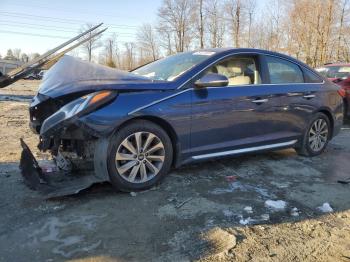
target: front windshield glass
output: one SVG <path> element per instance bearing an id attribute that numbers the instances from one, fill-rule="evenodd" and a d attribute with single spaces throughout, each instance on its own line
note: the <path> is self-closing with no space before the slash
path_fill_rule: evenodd
<path id="1" fill-rule="evenodd" d="M 348 78 L 350 75 L 350 66 L 329 66 L 325 67 L 321 67 L 316 69 L 321 75 L 327 78 Z"/>
<path id="2" fill-rule="evenodd" d="M 196 65 L 207 59 L 216 52 L 201 51 L 196 52 L 191 52 L 181 53 L 161 59 L 141 67 L 131 72 L 145 77 L 147 77 L 153 80 L 173 81 L 177 78 Z"/>

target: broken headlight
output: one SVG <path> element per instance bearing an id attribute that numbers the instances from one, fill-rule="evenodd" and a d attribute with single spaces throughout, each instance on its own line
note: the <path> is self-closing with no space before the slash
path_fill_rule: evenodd
<path id="1" fill-rule="evenodd" d="M 79 98 L 66 105 L 67 107 L 69 104 L 71 109 L 70 114 L 73 115 L 77 114 L 79 116 L 90 113 L 91 112 L 95 110 L 101 106 L 113 100 L 116 96 L 116 92 L 110 91 L 106 90 L 108 91 L 104 91 L 96 92 L 92 93 Z"/>
<path id="2" fill-rule="evenodd" d="M 59 110 L 44 121 L 41 127 L 40 134 L 42 134 L 54 127 L 58 128 L 60 123 L 67 120 L 71 120 L 73 116 L 77 117 L 81 117 L 81 116 L 89 113 L 110 102 L 115 99 L 118 93 L 111 91 L 101 91 L 92 93 L 79 98 L 69 103 L 64 106 Z"/>

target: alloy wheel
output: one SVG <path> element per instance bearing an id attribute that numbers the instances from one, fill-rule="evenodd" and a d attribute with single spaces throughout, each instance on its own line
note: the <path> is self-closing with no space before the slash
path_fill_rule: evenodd
<path id="1" fill-rule="evenodd" d="M 155 177 L 159 172 L 163 165 L 165 157 L 165 150 L 162 142 L 155 134 L 148 132 L 136 132 L 124 139 L 119 146 L 116 153 L 115 161 L 117 170 L 121 177 L 127 181 L 133 183 L 143 183 L 148 181 Z"/>
<path id="2" fill-rule="evenodd" d="M 323 119 L 319 117 L 312 125 L 309 132 L 309 140 L 308 138 L 310 148 L 315 152 L 318 152 L 322 150 L 325 146 L 328 140 L 328 134 L 329 130 L 327 122 Z"/>

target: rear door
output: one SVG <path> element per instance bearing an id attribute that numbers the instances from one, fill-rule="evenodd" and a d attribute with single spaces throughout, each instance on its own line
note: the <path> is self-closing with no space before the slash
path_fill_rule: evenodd
<path id="1" fill-rule="evenodd" d="M 270 83 L 272 87 L 279 89 L 281 92 L 281 105 L 283 108 L 283 119 L 281 127 L 284 131 L 298 136 L 302 135 L 312 116 L 313 112 L 322 106 L 320 97 L 320 88 L 323 80 L 321 79 L 308 69 L 300 67 L 300 66 L 292 61 L 278 57 L 266 55 L 263 60 L 263 64 L 266 66 Z"/>
<path id="2" fill-rule="evenodd" d="M 199 159 L 214 156 L 229 154 L 227 151 L 235 149 L 251 148 L 263 145 L 268 145 L 284 141 L 286 134 L 281 133 L 283 130 L 283 114 L 280 103 L 280 97 L 279 90 L 263 83 L 266 81 L 264 70 L 260 65 L 260 55 L 236 55 L 217 63 L 202 74 L 209 73 L 218 73 L 226 76 L 229 80 L 229 85 L 225 87 L 196 88 L 193 84 L 192 95 L 191 145 L 191 152 L 194 159 Z"/>

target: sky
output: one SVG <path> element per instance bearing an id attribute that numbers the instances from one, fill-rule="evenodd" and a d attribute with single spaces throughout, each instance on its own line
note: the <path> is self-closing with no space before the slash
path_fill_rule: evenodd
<path id="1" fill-rule="evenodd" d="M 79 30 L 87 23 L 97 24 L 103 22 L 109 29 L 103 34 L 104 38 L 116 32 L 119 41 L 123 42 L 134 41 L 138 27 L 144 23 L 154 23 L 157 19 L 157 11 L 163 0 L 72 0 L 47 1 L 33 0 L 0 0 L 0 53 L 3 57 L 9 48 L 19 48 L 26 53 L 42 53 L 62 43 L 78 34 Z"/>
<path id="2" fill-rule="evenodd" d="M 136 34 L 138 27 L 144 23 L 155 23 L 157 20 L 157 10 L 161 6 L 162 0 L 57 0 L 53 1 L 43 0 L 0 0 L 0 55 L 5 56 L 8 49 L 20 48 L 22 52 L 29 54 L 32 53 L 42 53 L 56 46 L 77 35 L 80 30 L 86 23 L 97 24 L 102 22 L 109 28 L 102 36 L 107 37 L 115 33 L 119 42 L 126 42 L 135 41 Z M 256 0 L 257 10 L 261 9 L 265 2 L 271 0 Z"/>

